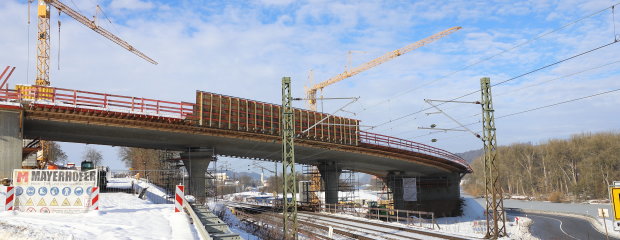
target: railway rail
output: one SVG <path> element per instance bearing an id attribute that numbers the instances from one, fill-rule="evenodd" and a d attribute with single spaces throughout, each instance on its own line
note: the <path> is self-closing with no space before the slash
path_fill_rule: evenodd
<path id="1" fill-rule="evenodd" d="M 337 216 L 332 214 L 317 213 L 313 212 L 299 211 L 298 216 L 299 224 L 305 232 L 311 231 L 314 234 L 306 236 L 310 238 L 322 239 L 326 236 L 330 226 L 333 230 L 334 235 L 339 236 L 331 238 L 338 239 L 338 237 L 344 239 L 423 239 L 471 239 L 471 238 L 443 233 L 434 232 L 426 230 L 404 227 L 389 223 L 384 222 L 370 221 L 366 219 L 356 219 L 352 217 Z M 237 210 L 236 213 L 242 218 L 250 218 L 255 221 L 275 222 L 277 225 L 281 220 L 281 215 L 277 212 L 278 210 L 268 206 L 238 202 L 226 201 L 224 204 Z"/>

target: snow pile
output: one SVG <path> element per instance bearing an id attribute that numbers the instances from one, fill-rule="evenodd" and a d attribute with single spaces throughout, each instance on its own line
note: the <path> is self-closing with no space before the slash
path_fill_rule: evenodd
<path id="1" fill-rule="evenodd" d="M 190 223 L 186 214 L 173 213 L 173 204 L 154 204 L 150 201 L 141 199 L 126 193 L 100 193 L 100 210 L 81 214 L 55 214 L 12 212 L 0 212 L 0 239 L 6 239 L 5 235 L 12 239 L 127 239 L 199 239 L 196 230 Z"/>
<path id="2" fill-rule="evenodd" d="M 436 221 L 441 228 L 441 232 L 462 234 L 463 235 L 482 238 L 486 233 L 486 219 L 484 215 L 486 209 L 481 204 L 471 197 L 467 196 L 463 196 L 464 204 L 463 211 L 463 215 L 459 217 L 452 217 L 438 218 Z M 503 239 L 537 239 L 529 234 L 529 224 L 531 224 L 531 219 L 524 217 L 518 217 L 518 225 L 515 218 L 508 216 L 506 220 L 506 229 L 508 236 Z"/>
<path id="3" fill-rule="evenodd" d="M 243 239 L 250 240 L 259 240 L 260 238 L 243 230 L 244 229 L 252 229 L 252 227 L 246 223 L 241 221 L 225 206 L 222 204 L 211 201 L 207 203 L 208 208 L 213 210 L 214 213 L 228 225 L 230 230 L 235 233 L 239 234 Z"/>

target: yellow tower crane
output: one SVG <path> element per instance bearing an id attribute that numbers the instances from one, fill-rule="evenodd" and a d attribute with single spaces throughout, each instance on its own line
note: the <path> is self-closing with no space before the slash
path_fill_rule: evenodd
<path id="1" fill-rule="evenodd" d="M 38 18 L 37 67 L 37 74 L 35 84 L 41 86 L 50 86 L 49 73 L 50 34 L 50 6 L 57 8 L 59 12 L 63 12 L 64 13 L 115 43 L 151 63 L 156 65 L 158 63 L 152 59 L 133 47 L 133 46 L 107 30 L 96 25 L 95 20 L 89 19 L 63 3 L 57 0 L 38 0 L 37 14 Z"/>
<path id="2" fill-rule="evenodd" d="M 50 44 L 50 6 L 57 8 L 59 12 L 64 13 L 115 43 L 151 63 L 156 65 L 158 63 L 138 50 L 128 43 L 105 29 L 100 27 L 95 23 L 95 19 L 91 20 L 58 0 L 38 0 L 37 13 L 38 20 L 37 49 L 37 72 L 35 81 L 35 85 L 42 86 L 50 86 L 49 72 Z M 49 152 L 49 142 L 45 141 L 40 141 L 39 145 L 41 150 L 37 151 L 37 156 L 38 168 L 43 168 L 47 163 Z M 26 91 L 32 88 L 31 86 L 19 85 L 16 87 L 18 91 Z M 44 93 L 48 90 L 41 89 Z"/>
<path id="3" fill-rule="evenodd" d="M 399 56 L 442 38 L 461 29 L 459 26 L 450 28 L 404 47 L 387 53 L 377 58 L 352 69 L 348 70 L 329 79 L 320 83 L 314 85 L 306 90 L 307 97 L 310 110 L 317 111 L 316 105 L 317 99 L 316 95 L 318 91 L 328 86 L 360 73 L 374 67 L 391 60 Z"/>

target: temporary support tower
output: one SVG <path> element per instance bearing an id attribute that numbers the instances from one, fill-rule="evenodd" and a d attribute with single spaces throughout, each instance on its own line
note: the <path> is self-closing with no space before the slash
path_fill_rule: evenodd
<path id="1" fill-rule="evenodd" d="M 486 209 L 487 231 L 486 238 L 496 239 L 506 235 L 502 190 L 499 180 L 500 175 L 495 161 L 497 152 L 496 149 L 497 144 L 496 139 L 496 131 L 494 119 L 494 113 L 492 101 L 490 78 L 481 78 L 481 100 L 482 112 L 483 134 L 482 139 L 484 143 L 484 165 L 485 187 Z"/>
<path id="2" fill-rule="evenodd" d="M 297 239 L 297 218 L 296 183 L 295 168 L 294 139 L 295 130 L 294 121 L 294 114 L 292 105 L 291 84 L 290 77 L 282 77 L 282 84 L 282 137 L 283 153 L 282 151 L 283 179 L 283 233 L 285 239 Z M 291 192 L 291 199 L 289 202 L 288 195 Z"/>

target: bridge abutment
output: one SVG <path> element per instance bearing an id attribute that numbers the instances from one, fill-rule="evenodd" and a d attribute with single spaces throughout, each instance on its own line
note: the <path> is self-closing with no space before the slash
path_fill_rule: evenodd
<path id="1" fill-rule="evenodd" d="M 12 173 L 14 169 L 21 168 L 23 140 L 21 130 L 21 119 L 19 111 L 14 111 L 0 110 L 0 179 L 7 178 L 12 178 Z"/>
<path id="2" fill-rule="evenodd" d="M 208 167 L 210 163 L 214 158 L 214 154 L 212 149 L 207 149 L 199 148 L 197 149 L 192 149 L 188 151 L 181 153 L 181 157 L 189 175 L 188 188 L 189 194 L 195 196 L 197 201 L 204 202 L 206 199 L 206 185 L 207 179 L 206 175 Z"/>
<path id="3" fill-rule="evenodd" d="M 325 185 L 325 204 L 338 204 L 339 183 L 340 175 L 342 171 L 335 162 L 323 162 L 317 166 L 322 179 Z"/>
<path id="4" fill-rule="evenodd" d="M 460 178 L 458 173 L 443 175 L 444 176 L 421 177 L 411 177 L 403 175 L 398 172 L 391 172 L 384 180 L 385 182 L 392 191 L 395 209 L 434 212 L 436 216 L 455 216 L 460 214 L 460 185 Z"/>

